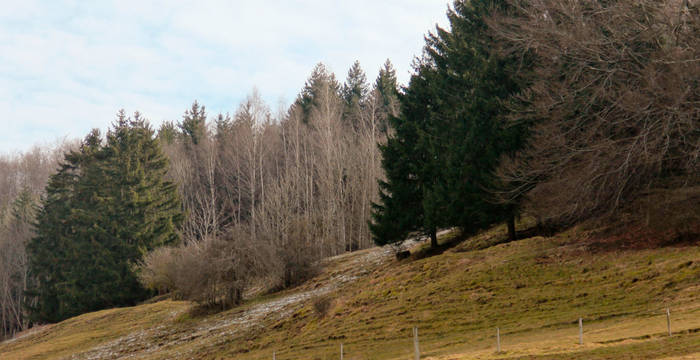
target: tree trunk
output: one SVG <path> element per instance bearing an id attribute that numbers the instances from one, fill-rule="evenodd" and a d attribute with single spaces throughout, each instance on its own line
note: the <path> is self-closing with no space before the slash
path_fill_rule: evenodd
<path id="1" fill-rule="evenodd" d="M 431 248 L 437 248 L 438 246 L 437 238 L 436 229 L 432 229 L 430 230 Z"/>
<path id="2" fill-rule="evenodd" d="M 510 215 L 507 225 L 508 227 L 508 235 L 509 241 L 513 241 L 517 239 L 517 236 L 515 228 L 515 217 L 514 215 Z"/>

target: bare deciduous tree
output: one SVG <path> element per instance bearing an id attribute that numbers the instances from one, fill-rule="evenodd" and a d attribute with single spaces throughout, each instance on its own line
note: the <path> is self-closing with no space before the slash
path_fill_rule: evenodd
<path id="1" fill-rule="evenodd" d="M 29 326 L 25 311 L 25 292 L 31 279 L 28 268 L 26 245 L 33 235 L 34 209 L 38 202 L 50 175 L 56 168 L 62 153 L 75 144 L 64 141 L 51 148 L 35 147 L 24 153 L 0 157 L 0 338 L 6 337 Z"/>
<path id="2" fill-rule="evenodd" d="M 198 122 L 205 129 L 197 131 L 192 119 L 203 112 L 196 106 L 188 111 L 179 128 L 190 131 L 181 135 L 167 148 L 172 164 L 171 177 L 179 183 L 188 217 L 183 233 L 187 245 L 174 250 L 159 250 L 150 255 L 142 269 L 142 282 L 152 288 L 162 291 L 173 288 L 184 294 L 192 294 L 182 284 L 207 283 L 210 272 L 196 259 L 206 256 L 203 243 L 217 242 L 234 232 L 235 244 L 244 244 L 251 252 L 256 247 L 272 252 L 275 266 L 258 268 L 260 273 L 246 273 L 246 277 L 266 279 L 268 287 L 286 287 L 296 284 L 314 274 L 317 263 L 321 258 L 372 246 L 368 225 L 371 204 L 378 197 L 377 180 L 382 174 L 378 143 L 384 141 L 387 132 L 382 128 L 389 114 L 381 94 L 377 89 L 357 100 L 356 106 L 348 111 L 339 93 L 339 87 L 333 76 L 319 64 L 310 80 L 305 106 L 297 102 L 275 119 L 256 90 L 242 103 L 232 117 L 219 115 L 214 123 Z M 190 273 L 193 278 L 178 283 L 167 260 L 178 255 L 181 262 L 188 261 L 202 270 Z M 196 144 L 188 138 L 189 134 L 199 134 Z M 219 279 L 215 288 L 219 288 L 224 280 Z M 210 302 L 213 298 L 197 301 Z"/>
<path id="3" fill-rule="evenodd" d="M 518 155 L 505 161 L 499 172 L 504 182 L 513 186 L 503 196 L 510 201 L 524 198 L 527 209 L 545 222 L 568 224 L 597 214 L 613 212 L 643 192 L 655 188 L 698 185 L 700 146 L 700 92 L 697 87 L 700 76 L 700 28 L 698 2 L 694 0 L 618 0 L 610 1 L 588 0 L 510 0 L 510 13 L 497 16 L 490 20 L 491 28 L 504 45 L 501 50 L 524 60 L 523 79 L 530 84 L 514 101 L 514 120 L 532 123 L 532 135 L 528 147 Z"/>

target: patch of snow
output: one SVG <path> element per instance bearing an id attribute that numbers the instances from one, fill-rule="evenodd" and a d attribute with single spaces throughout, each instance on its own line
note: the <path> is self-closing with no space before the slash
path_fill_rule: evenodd
<path id="1" fill-rule="evenodd" d="M 327 264 L 339 263 L 338 270 L 332 273 L 327 280 L 321 281 L 318 288 L 288 294 L 272 300 L 252 306 L 227 318 L 205 320 L 193 330 L 183 332 L 174 327 L 168 327 L 161 325 L 146 329 L 138 330 L 110 342 L 102 344 L 82 353 L 71 355 L 68 359 L 94 360 L 99 359 L 125 359 L 136 358 L 162 350 L 166 351 L 184 344 L 197 342 L 188 347 L 193 352 L 218 342 L 227 341 L 237 334 L 260 325 L 264 319 L 281 319 L 289 316 L 301 307 L 307 300 L 327 294 L 367 274 L 394 257 L 396 249 L 388 245 L 337 256 L 323 261 Z M 425 237 L 405 241 L 398 247 L 403 250 L 409 249 L 424 241 Z M 173 319 L 180 315 L 183 311 L 173 311 L 170 315 Z M 170 355 L 188 358 L 187 354 L 178 353 Z"/>

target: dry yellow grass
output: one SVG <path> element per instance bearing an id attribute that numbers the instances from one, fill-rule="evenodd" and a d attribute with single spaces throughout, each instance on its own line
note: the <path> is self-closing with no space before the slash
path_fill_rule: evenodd
<path id="1" fill-rule="evenodd" d="M 337 359 L 340 343 L 344 343 L 345 359 L 407 359 L 412 357 L 411 327 L 419 326 L 422 359 L 697 359 L 700 343 L 700 246 L 687 244 L 639 250 L 621 250 L 581 241 L 587 233 L 577 228 L 550 238 L 536 237 L 503 244 L 504 230 L 501 226 L 471 238 L 439 255 L 396 261 L 387 249 L 371 249 L 330 259 L 321 275 L 298 288 L 255 298 L 235 309 L 212 315 L 196 315 L 190 303 L 170 301 L 87 314 L 28 333 L 16 339 L 0 344 L 0 359 L 119 358 L 160 359 L 270 359 L 274 350 L 277 359 Z M 667 337 L 664 307 L 671 307 L 674 336 Z M 501 328 L 503 353 L 495 354 L 495 326 Z M 578 345 L 577 317 L 584 317 L 584 345 Z M 321 313 L 314 302 L 328 302 Z"/>

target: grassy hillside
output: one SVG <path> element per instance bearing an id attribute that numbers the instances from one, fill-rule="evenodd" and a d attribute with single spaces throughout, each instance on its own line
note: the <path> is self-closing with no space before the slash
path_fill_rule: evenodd
<path id="1" fill-rule="evenodd" d="M 535 237 L 504 244 L 505 230 L 500 227 L 471 238 L 439 254 L 427 254 L 422 244 L 415 245 L 413 258 L 400 261 L 394 259 L 390 249 L 372 249 L 330 259 L 320 276 L 294 290 L 254 298 L 238 308 L 211 316 L 196 310 L 190 303 L 167 300 L 135 307 L 99 311 L 33 330 L 0 344 L 0 359 L 107 358 L 143 358 L 147 359 L 200 358 L 271 359 L 274 350 L 277 359 L 339 359 L 339 345 L 344 344 L 345 359 L 408 359 L 413 355 L 412 328 L 418 326 L 422 358 L 443 359 L 700 359 L 700 249 L 697 239 L 667 246 L 640 247 L 631 233 L 624 237 L 604 237 L 576 228 L 550 238 Z M 666 307 L 671 308 L 673 337 L 666 336 Z M 578 317 L 584 318 L 584 345 L 578 345 Z M 502 353 L 495 353 L 496 326 L 501 330 Z M 444 234 L 440 240 L 449 241 L 452 234 Z"/>

